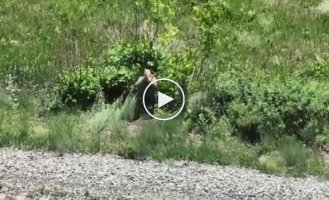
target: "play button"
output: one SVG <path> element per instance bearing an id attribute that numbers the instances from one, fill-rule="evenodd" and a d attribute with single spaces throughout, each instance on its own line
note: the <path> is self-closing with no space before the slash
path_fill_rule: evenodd
<path id="1" fill-rule="evenodd" d="M 149 115 L 155 119 L 164 121 L 173 119 L 174 118 L 178 116 L 182 111 L 185 105 L 185 95 L 183 90 L 181 86 L 176 82 L 170 79 L 164 78 L 160 78 L 150 83 L 146 88 L 143 93 L 143 104 L 144 108 L 148 115 Z M 171 92 L 169 97 L 169 93 L 165 92 L 162 91 L 157 91 L 157 97 L 156 102 L 158 111 L 165 111 L 161 113 L 166 113 L 167 116 L 165 118 L 163 115 L 159 116 L 157 114 L 151 113 L 145 103 L 145 97 L 148 90 L 153 84 L 155 84 L 158 90 L 162 89 L 161 85 L 164 84 L 168 90 L 168 86 L 169 87 Z M 167 111 L 170 110 L 170 112 Z M 153 86 L 152 89 L 154 88 Z M 171 91 L 176 91 L 174 92 Z"/>
<path id="2" fill-rule="evenodd" d="M 158 106 L 156 107 L 160 108 L 165 105 L 174 100 L 173 98 L 161 92 L 158 92 Z"/>

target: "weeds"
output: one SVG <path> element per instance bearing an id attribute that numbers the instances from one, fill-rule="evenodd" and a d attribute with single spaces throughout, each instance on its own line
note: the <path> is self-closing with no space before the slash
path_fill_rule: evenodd
<path id="1" fill-rule="evenodd" d="M 282 153 L 284 159 L 285 159 L 287 168 L 292 168 L 291 172 L 301 175 L 304 171 L 305 173 L 307 166 L 307 161 L 310 159 L 311 153 L 302 143 L 297 141 L 295 138 L 291 137 L 285 137 L 281 139 L 281 140 L 277 142 L 277 146 L 278 150 Z"/>
<path id="2" fill-rule="evenodd" d="M 129 97 L 125 99 L 124 103 L 121 107 L 120 109 L 121 111 L 121 119 L 123 120 L 132 121 L 134 118 L 134 113 L 135 109 L 134 109 L 136 105 L 136 97 L 134 96 L 129 96 Z"/>
<path id="3" fill-rule="evenodd" d="M 77 136 L 78 132 L 76 131 L 75 130 L 77 122 L 71 116 L 63 114 L 57 117 L 53 120 L 50 123 L 48 139 L 49 146 L 50 150 L 67 151 L 73 151 L 79 149 L 78 147 L 78 143 Z"/>

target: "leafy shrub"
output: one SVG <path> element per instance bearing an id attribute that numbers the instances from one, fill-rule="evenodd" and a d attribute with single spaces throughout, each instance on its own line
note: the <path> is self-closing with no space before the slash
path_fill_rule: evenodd
<path id="1" fill-rule="evenodd" d="M 120 68 L 110 67 L 108 67 L 100 73 L 100 85 L 106 101 L 109 103 L 113 103 L 113 102 L 124 94 L 128 94 L 131 85 L 136 81 L 137 73 L 134 71 L 124 67 Z"/>
<path id="2" fill-rule="evenodd" d="M 63 108 L 65 104 L 64 103 L 60 95 L 61 93 L 59 92 L 61 92 L 58 88 L 60 87 L 56 87 L 54 91 L 54 89 L 49 87 L 50 86 L 43 85 L 43 88 L 36 88 L 37 91 L 38 89 L 38 94 L 40 94 L 36 97 L 38 100 L 36 104 L 37 110 L 37 112 L 39 117 L 49 115 L 47 114 L 52 114 L 60 112 Z"/>
<path id="3" fill-rule="evenodd" d="M 167 78 L 177 81 L 186 91 L 187 84 L 186 75 L 191 74 L 193 65 L 185 55 L 177 54 L 162 54 L 161 47 L 151 47 L 147 42 L 139 42 L 137 43 L 122 43 L 117 45 L 109 51 L 107 61 L 108 59 L 108 65 L 114 67 L 108 67 L 104 70 L 103 77 L 101 80 L 101 85 L 106 98 L 111 102 L 121 94 L 127 94 L 129 88 L 143 73 L 144 68 L 148 68 L 154 70 L 157 74 L 157 78 Z M 157 88 L 168 95 L 177 96 L 177 90 L 170 82 L 162 82 Z M 179 105 L 178 104 L 170 107 L 176 109 Z"/>
<path id="4" fill-rule="evenodd" d="M 319 80 L 322 79 L 322 80 L 326 80 L 329 75 L 329 62 L 319 57 L 317 57 L 317 60 L 309 66 L 302 71 L 301 75 L 305 78 L 311 78 Z"/>
<path id="5" fill-rule="evenodd" d="M 255 142 L 259 141 L 262 134 L 270 134 L 278 138 L 284 134 L 295 135 L 298 139 L 308 143 L 314 143 L 315 137 L 317 135 L 323 134 L 324 126 L 328 125 L 329 113 L 329 88 L 323 83 L 311 81 L 305 81 L 301 84 L 301 80 L 286 80 L 286 83 L 276 79 L 267 79 L 256 76 L 251 77 L 232 76 L 222 75 L 220 80 L 208 95 L 209 103 L 206 104 L 219 116 L 227 115 L 231 125 L 235 128 L 235 133 L 250 141 Z M 315 130 L 314 126 L 318 130 L 313 132 L 314 136 L 309 137 L 310 130 Z"/>
<path id="6" fill-rule="evenodd" d="M 161 61 L 161 55 L 156 51 L 151 48 L 144 43 L 124 43 L 116 45 L 109 53 L 109 57 L 107 59 L 107 66 L 103 68 L 81 68 L 74 71 L 65 72 L 59 82 L 57 91 L 59 96 L 60 102 L 69 107 L 78 107 L 85 110 L 91 107 L 94 103 L 101 90 L 107 103 L 112 103 L 124 94 L 128 94 L 130 87 L 142 73 L 145 67 L 153 69 L 156 71 L 160 65 Z"/>
<path id="7" fill-rule="evenodd" d="M 206 1 L 205 3 L 194 7 L 195 19 L 199 27 L 200 34 L 202 38 L 203 51 L 207 52 L 205 53 L 210 53 L 213 49 L 214 44 L 216 44 L 216 40 L 218 36 L 218 34 L 220 30 L 219 25 L 220 23 L 229 19 L 231 15 L 229 8 L 229 6 L 223 1 Z"/>
<path id="8" fill-rule="evenodd" d="M 83 68 L 70 72 L 66 72 L 61 79 L 58 86 L 58 91 L 61 102 L 68 106 L 78 107 L 84 110 L 91 107 L 95 101 L 98 94 L 100 90 L 99 79 L 95 70 L 90 68 Z"/>
<path id="9" fill-rule="evenodd" d="M 185 78 L 186 74 L 191 72 L 192 68 L 191 65 L 185 57 L 177 55 L 173 56 L 163 56 L 156 50 L 141 42 L 142 43 L 127 43 L 117 44 L 114 48 L 110 50 L 105 67 L 96 69 L 83 68 L 70 72 L 65 73 L 59 84 L 59 91 L 58 91 L 61 102 L 70 107 L 73 106 L 77 106 L 85 110 L 91 106 L 95 101 L 100 90 L 104 96 L 107 103 L 112 103 L 120 97 L 125 98 L 130 91 L 131 87 L 134 83 L 143 73 L 144 68 L 152 69 L 158 73 L 159 78 L 164 77 L 172 79 L 178 82 L 185 89 L 187 84 Z M 159 90 L 174 96 L 177 91 L 177 89 L 173 87 L 171 83 L 164 82 L 159 85 Z"/>
<path id="10" fill-rule="evenodd" d="M 122 67 L 126 67 L 139 73 L 139 74 L 143 72 L 144 68 L 149 68 L 157 71 L 161 64 L 162 57 L 160 53 L 152 48 L 150 45 L 144 42 L 134 43 L 122 43 L 117 45 L 113 48 L 109 50 L 107 59 L 109 64 L 119 68 Z"/>
<path id="11" fill-rule="evenodd" d="M 190 126 L 189 124 L 188 130 L 189 132 L 206 133 L 216 121 L 216 117 L 214 112 L 208 107 L 202 106 L 205 105 L 207 100 L 207 96 L 203 93 L 199 92 L 200 93 L 196 93 L 191 96 L 188 102 L 189 102 L 187 114 L 187 119 L 191 121 Z"/>
<path id="12" fill-rule="evenodd" d="M 249 9 L 247 5 L 242 2 L 238 4 L 240 6 L 234 6 L 234 3 L 232 2 L 220 0 L 206 0 L 194 7 L 194 18 L 196 23 L 199 30 L 200 37 L 202 50 L 206 57 L 210 55 L 215 52 L 216 47 L 219 41 L 221 41 L 221 37 L 223 37 L 223 33 L 231 29 L 225 28 L 226 24 L 235 25 L 245 24 L 252 21 L 256 18 L 256 14 L 255 10 Z M 229 34 L 233 35 L 232 32 Z"/>
<path id="13" fill-rule="evenodd" d="M 121 96 L 128 93 L 131 85 L 136 81 L 139 76 L 143 75 L 144 68 L 148 68 L 153 70 L 157 72 L 161 66 L 162 60 L 162 55 L 145 42 L 137 42 L 129 43 L 127 42 L 118 44 L 109 50 L 107 60 L 108 67 L 107 67 L 102 71 L 100 79 L 100 83 L 106 100 L 111 103 L 116 99 Z"/>
<path id="14" fill-rule="evenodd" d="M 162 65 L 159 70 L 158 74 L 158 78 L 167 78 L 173 80 L 179 84 L 183 90 L 185 95 L 186 100 L 188 97 L 188 89 L 187 89 L 189 82 L 188 76 L 192 74 L 193 68 L 195 67 L 193 61 L 186 54 L 182 53 L 175 54 L 165 54 L 163 57 Z M 170 82 L 166 81 L 162 81 L 157 87 L 160 91 L 170 96 L 176 97 L 174 102 L 170 106 L 171 111 L 179 109 L 181 105 L 182 97 L 179 89 Z"/>

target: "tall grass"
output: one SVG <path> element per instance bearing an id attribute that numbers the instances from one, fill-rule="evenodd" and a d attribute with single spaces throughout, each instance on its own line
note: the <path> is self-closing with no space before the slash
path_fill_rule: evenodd
<path id="1" fill-rule="evenodd" d="M 79 121 L 74 120 L 71 116 L 63 114 L 58 116 L 57 116 L 52 120 L 50 121 L 49 128 L 50 129 L 48 137 L 49 146 L 50 150 L 67 151 L 73 151 L 78 149 L 78 144 L 77 140 L 78 136 L 78 132 L 75 129 Z"/>
<path id="2" fill-rule="evenodd" d="M 283 138 L 277 142 L 277 147 L 278 149 L 282 154 L 286 162 L 286 166 L 289 168 L 292 168 L 292 172 L 294 173 L 301 174 L 306 171 L 307 171 L 307 163 L 308 161 L 311 157 L 311 153 L 303 144 L 292 137 L 285 137 Z"/>
<path id="3" fill-rule="evenodd" d="M 120 109 L 121 111 L 121 118 L 122 120 L 133 121 L 134 117 L 134 113 L 136 104 L 136 97 L 134 96 L 128 96 L 125 100 L 123 104 Z"/>

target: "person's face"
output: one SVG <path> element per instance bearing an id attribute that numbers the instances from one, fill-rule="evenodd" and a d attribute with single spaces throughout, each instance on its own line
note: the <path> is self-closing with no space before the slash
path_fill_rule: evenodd
<path id="1" fill-rule="evenodd" d="M 144 76 L 147 80 L 151 80 L 153 78 L 154 74 L 151 70 L 147 69 L 144 69 Z"/>
<path id="2" fill-rule="evenodd" d="M 154 75 L 154 72 L 148 69 L 144 69 L 144 74 L 145 76 L 149 76 Z"/>

